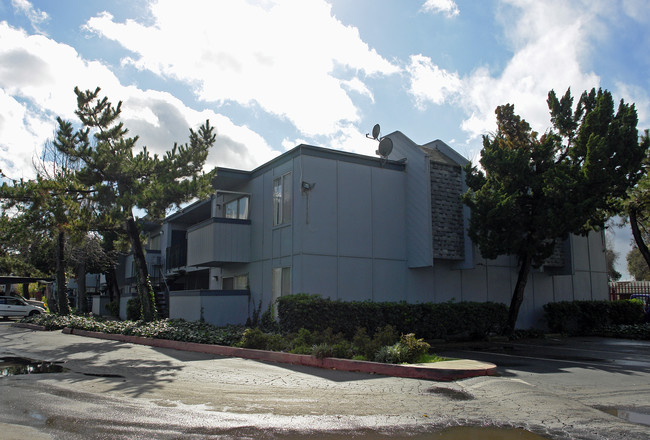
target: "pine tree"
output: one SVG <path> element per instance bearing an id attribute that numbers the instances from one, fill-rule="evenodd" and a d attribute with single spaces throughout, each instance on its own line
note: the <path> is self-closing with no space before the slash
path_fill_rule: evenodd
<path id="1" fill-rule="evenodd" d="M 509 310 L 508 331 L 513 332 L 524 295 L 524 291 L 531 268 L 540 266 L 552 254 L 557 243 L 572 234 L 583 234 L 603 228 L 607 219 L 620 208 L 619 200 L 643 175 L 642 161 L 649 146 L 638 142 L 636 109 L 621 101 L 616 114 L 611 94 L 607 91 L 592 91 L 583 93 L 574 111 L 570 90 L 559 100 L 552 90 L 547 97 L 553 128 L 541 136 L 532 130 L 527 122 L 514 113 L 514 106 L 509 104 L 497 107 L 497 132 L 491 136 L 484 136 L 480 162 L 483 171 L 469 163 L 466 169 L 466 181 L 469 189 L 462 199 L 471 209 L 469 235 L 478 246 L 483 257 L 491 259 L 507 254 L 518 256 L 519 271 Z"/>
<path id="2" fill-rule="evenodd" d="M 633 235 L 636 251 L 644 262 L 650 269 L 650 251 L 648 248 L 648 240 L 650 228 L 650 176 L 646 173 L 634 188 L 630 190 L 627 196 L 623 201 L 622 214 L 627 214 Z M 650 146 L 650 131 L 646 129 L 644 134 L 639 141 L 646 146 Z M 647 171 L 650 161 L 650 157 L 646 157 L 644 161 L 644 166 Z M 635 263 L 641 263 L 635 256 Z"/>
<path id="3" fill-rule="evenodd" d="M 84 126 L 75 133 L 75 142 L 61 142 L 56 145 L 62 152 L 81 161 L 78 179 L 93 190 L 93 201 L 105 227 L 116 226 L 128 237 L 135 260 L 138 295 L 141 301 L 143 320 L 150 321 L 157 318 L 153 289 L 149 278 L 140 231 L 133 213 L 136 208 L 143 210 L 151 220 L 162 219 L 169 208 L 208 194 L 215 170 L 207 173 L 202 172 L 209 151 L 216 138 L 208 121 L 196 132 L 190 129 L 189 144 L 176 145 L 162 157 L 150 154 L 146 147 L 134 153 L 138 137 L 127 137 L 128 131 L 119 120 L 122 102 L 113 107 L 106 97 L 99 98 L 99 87 L 93 91 L 81 91 L 75 87 L 78 108 L 75 112 Z M 58 118 L 61 131 L 69 130 L 72 124 Z"/>
<path id="4" fill-rule="evenodd" d="M 12 180 L 5 176 L 6 181 L 0 188 L 0 196 L 3 213 L 12 212 L 6 221 L 14 227 L 14 231 L 23 230 L 16 238 L 25 236 L 28 231 L 46 242 L 53 239 L 56 243 L 55 257 L 57 289 L 57 312 L 62 315 L 67 315 L 70 311 L 66 290 L 66 261 L 64 252 L 68 236 L 74 231 L 87 228 L 90 218 L 90 212 L 83 208 L 82 201 L 87 195 L 87 190 L 75 179 L 75 171 L 63 160 L 49 157 L 47 166 L 37 167 L 37 177 L 32 180 Z M 71 134 L 59 131 L 56 136 L 62 139 Z M 24 254 L 23 261 L 28 256 Z"/>

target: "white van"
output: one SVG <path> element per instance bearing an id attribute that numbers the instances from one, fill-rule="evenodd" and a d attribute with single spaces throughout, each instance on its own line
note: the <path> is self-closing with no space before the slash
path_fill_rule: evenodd
<path id="1" fill-rule="evenodd" d="M 19 297 L 7 296 L 0 296 L 0 316 L 5 318 L 17 316 L 17 317 L 32 316 L 38 314 L 42 314 L 46 313 L 45 309 L 41 307 L 27 303 L 25 300 Z"/>

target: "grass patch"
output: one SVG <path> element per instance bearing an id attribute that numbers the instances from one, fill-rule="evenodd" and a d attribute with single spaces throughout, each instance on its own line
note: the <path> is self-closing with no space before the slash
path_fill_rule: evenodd
<path id="1" fill-rule="evenodd" d="M 414 362 L 417 363 L 433 363 L 451 360 L 453 360 L 454 359 L 439 356 L 435 354 L 426 353 L 422 355 Z"/>

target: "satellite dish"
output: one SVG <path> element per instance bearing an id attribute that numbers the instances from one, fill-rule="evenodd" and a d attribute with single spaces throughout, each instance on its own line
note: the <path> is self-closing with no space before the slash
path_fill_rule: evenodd
<path id="1" fill-rule="evenodd" d="M 380 132 L 380 126 L 379 124 L 375 124 L 372 130 L 372 135 L 373 139 L 377 140 L 379 136 Z"/>
<path id="2" fill-rule="evenodd" d="M 378 150 L 375 152 L 384 159 L 388 157 L 392 151 L 393 147 L 393 143 L 391 139 L 387 137 L 384 137 L 379 143 Z"/>

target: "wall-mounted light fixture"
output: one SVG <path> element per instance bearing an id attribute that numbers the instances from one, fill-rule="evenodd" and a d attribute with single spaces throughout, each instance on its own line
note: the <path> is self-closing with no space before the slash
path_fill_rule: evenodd
<path id="1" fill-rule="evenodd" d="M 310 191 L 315 187 L 316 183 L 309 183 L 305 181 L 302 181 L 301 186 L 301 188 L 303 192 Z"/>

